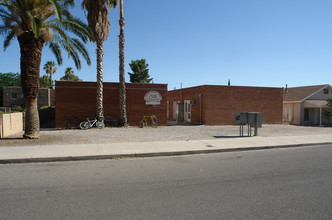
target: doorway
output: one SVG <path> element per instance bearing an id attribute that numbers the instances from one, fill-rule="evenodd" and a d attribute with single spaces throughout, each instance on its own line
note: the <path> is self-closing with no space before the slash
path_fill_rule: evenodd
<path id="1" fill-rule="evenodd" d="M 185 100 L 184 103 L 184 120 L 188 122 L 191 122 L 191 107 L 190 100 Z"/>

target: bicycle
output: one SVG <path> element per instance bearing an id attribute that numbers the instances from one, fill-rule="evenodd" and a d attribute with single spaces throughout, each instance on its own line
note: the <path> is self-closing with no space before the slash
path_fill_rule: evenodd
<path id="1" fill-rule="evenodd" d="M 93 120 L 89 120 L 89 118 L 86 119 L 88 120 L 80 123 L 80 128 L 84 130 L 88 129 L 93 127 L 94 124 L 96 124 L 96 126 L 100 129 L 104 128 L 105 126 L 103 122 L 97 120 L 97 118 Z"/>
<path id="2" fill-rule="evenodd" d="M 149 120 L 150 123 L 150 126 L 154 128 L 156 128 L 158 125 L 158 119 L 156 115 L 149 115 L 151 116 L 145 115 L 143 114 L 142 118 L 138 120 L 137 124 L 139 128 L 144 128 L 142 127 L 147 126 Z"/>

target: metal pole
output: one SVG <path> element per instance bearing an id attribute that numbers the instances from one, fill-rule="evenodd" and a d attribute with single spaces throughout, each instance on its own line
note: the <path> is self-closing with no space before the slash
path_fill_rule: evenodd
<path id="1" fill-rule="evenodd" d="M 320 127 L 322 124 L 322 108 L 320 106 Z"/>
<path id="2" fill-rule="evenodd" d="M 181 81 L 180 88 L 180 100 L 182 104 L 183 102 L 183 94 L 182 87 L 182 83 Z"/>
<path id="3" fill-rule="evenodd" d="M 200 100 L 200 123 L 202 126 L 202 93 L 199 94 Z"/>
<path id="4" fill-rule="evenodd" d="M 258 136 L 258 126 L 256 122 L 254 132 L 254 136 Z"/>
<path id="5" fill-rule="evenodd" d="M 241 126 L 241 136 L 244 136 L 244 127 L 242 123 Z"/>

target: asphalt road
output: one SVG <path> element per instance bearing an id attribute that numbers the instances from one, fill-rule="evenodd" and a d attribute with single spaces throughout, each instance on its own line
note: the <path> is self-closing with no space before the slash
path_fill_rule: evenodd
<path id="1" fill-rule="evenodd" d="M 283 149 L 173 157 L 165 157 L 142 159 L 132 159 L 76 162 L 0 165 L 0 219 L 316 219 L 331 219 L 332 213 L 332 145 Z"/>

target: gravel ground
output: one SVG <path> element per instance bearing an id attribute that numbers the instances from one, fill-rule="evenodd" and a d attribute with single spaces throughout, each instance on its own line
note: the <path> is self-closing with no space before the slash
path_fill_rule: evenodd
<path id="1" fill-rule="evenodd" d="M 129 142 L 169 141 L 182 140 L 205 140 L 219 138 L 227 138 L 239 136 L 239 126 L 208 126 L 202 125 L 196 126 L 182 125 L 173 125 L 171 126 L 161 126 L 157 128 L 139 128 L 135 127 L 121 128 L 109 128 L 101 129 L 95 128 L 88 130 L 73 129 L 65 130 L 46 129 L 42 130 L 40 139 L 34 140 L 26 140 L 21 138 L 22 134 L 0 140 L 0 146 L 21 146 L 44 145 L 86 144 L 99 144 L 106 143 Z M 263 127 L 258 130 L 259 136 L 268 137 L 305 135 L 326 134 L 332 134 L 332 127 L 305 126 L 283 125 L 276 125 L 264 124 Z M 244 133 L 247 134 L 247 127 L 244 127 Z"/>

